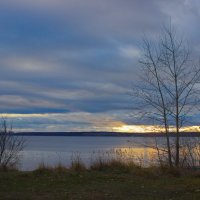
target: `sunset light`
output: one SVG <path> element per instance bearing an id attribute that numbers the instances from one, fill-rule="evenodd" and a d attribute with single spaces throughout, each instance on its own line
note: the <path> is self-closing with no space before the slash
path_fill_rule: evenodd
<path id="1" fill-rule="evenodd" d="M 113 130 L 117 132 L 121 132 L 136 133 L 141 133 L 150 132 L 154 132 L 155 128 L 154 126 L 137 125 L 136 125 L 123 125 L 120 127 L 113 127 Z"/>
<path id="2" fill-rule="evenodd" d="M 161 126 L 145 125 L 124 125 L 117 127 L 113 127 L 113 130 L 117 132 L 135 133 L 149 133 L 153 132 L 155 133 L 159 133 L 164 131 L 164 128 L 160 127 Z M 180 129 L 180 131 L 185 132 L 200 132 L 200 127 L 198 126 L 185 126 Z M 169 128 L 170 132 L 171 132 L 175 131 L 175 127 L 170 126 L 172 127 Z"/>

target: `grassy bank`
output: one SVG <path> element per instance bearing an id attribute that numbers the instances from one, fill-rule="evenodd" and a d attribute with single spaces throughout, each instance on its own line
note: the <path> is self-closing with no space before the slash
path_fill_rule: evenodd
<path id="1" fill-rule="evenodd" d="M 41 200 L 45 199 L 52 200 L 60 200 L 65 199 L 76 200 L 80 199 L 91 200 L 121 199 L 132 200 L 132 199 L 137 200 L 164 200 L 175 199 L 185 200 L 200 199 L 200 173 L 197 171 L 193 172 L 174 170 L 170 170 L 166 168 L 157 168 L 153 167 L 145 169 L 135 166 L 123 166 L 119 163 L 113 163 L 105 166 L 101 162 L 101 166 L 97 164 L 86 170 L 83 166 L 81 167 L 73 166 L 69 169 L 59 166 L 55 168 L 48 168 L 41 165 L 37 170 L 30 172 L 8 171 L 0 171 L 0 199 L 5 200 Z"/>

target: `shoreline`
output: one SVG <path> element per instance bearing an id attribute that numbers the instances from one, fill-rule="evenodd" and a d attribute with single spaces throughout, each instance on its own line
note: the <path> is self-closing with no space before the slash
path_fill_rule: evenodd
<path id="1" fill-rule="evenodd" d="M 15 133 L 14 131 L 13 135 L 18 136 L 71 136 L 75 137 L 78 136 L 82 136 L 103 137 L 165 137 L 165 134 L 161 133 L 129 133 L 123 132 L 125 133 L 119 132 L 17 132 Z M 200 137 L 200 132 L 181 132 L 180 135 L 180 137 Z M 176 135 L 172 132 L 168 135 L 171 137 L 176 137 Z"/>

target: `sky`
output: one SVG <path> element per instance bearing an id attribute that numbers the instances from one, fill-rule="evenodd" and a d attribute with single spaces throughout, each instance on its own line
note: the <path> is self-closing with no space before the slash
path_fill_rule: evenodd
<path id="1" fill-rule="evenodd" d="M 19 131 L 115 131 L 119 127 L 141 124 L 140 116 L 134 109 L 134 99 L 129 95 L 133 82 L 137 81 L 140 68 L 138 61 L 141 55 L 141 42 L 144 35 L 156 37 L 159 33 L 162 25 L 171 22 L 188 41 L 193 53 L 199 56 L 200 42 L 200 1 L 194 0 L 100 0 L 0 0 L 0 114 L 12 121 L 14 130 Z M 198 115 L 194 117 L 198 123 Z"/>

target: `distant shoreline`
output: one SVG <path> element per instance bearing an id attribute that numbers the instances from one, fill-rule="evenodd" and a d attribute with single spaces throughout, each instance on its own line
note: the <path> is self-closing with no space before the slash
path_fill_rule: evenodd
<path id="1" fill-rule="evenodd" d="M 13 133 L 13 135 L 24 136 L 88 136 L 113 137 L 163 137 L 166 135 L 162 133 L 131 133 L 113 132 L 15 132 L 17 133 Z M 183 132 L 179 134 L 182 137 L 198 137 L 200 136 L 200 132 Z M 170 133 L 169 135 L 170 137 L 174 137 L 176 136 L 175 133 Z"/>

